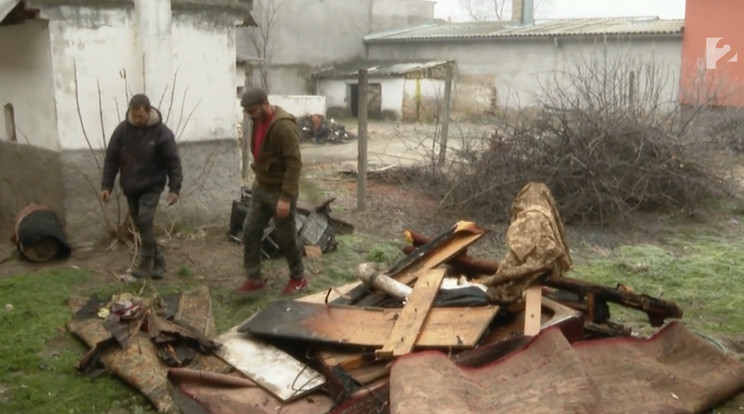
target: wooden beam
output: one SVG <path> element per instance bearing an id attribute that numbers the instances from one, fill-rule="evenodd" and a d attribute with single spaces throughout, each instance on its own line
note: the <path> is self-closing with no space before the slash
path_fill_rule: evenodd
<path id="1" fill-rule="evenodd" d="M 440 120 L 441 124 L 440 149 L 438 157 L 438 165 L 440 168 L 444 166 L 446 158 L 446 151 L 448 143 L 448 132 L 450 112 L 451 91 L 452 87 L 453 69 L 452 64 L 448 63 L 446 66 L 446 74 L 444 96 Z"/>
<path id="2" fill-rule="evenodd" d="M 419 277 L 412 291 L 383 348 L 374 353 L 379 358 L 389 358 L 404 355 L 411 352 L 429 313 L 445 274 L 445 269 L 436 269 L 427 271 Z"/>
<path id="3" fill-rule="evenodd" d="M 368 108 L 368 86 L 367 69 L 360 69 L 358 73 L 358 104 L 357 108 L 358 126 L 358 155 L 357 198 L 357 209 L 363 212 L 366 208 L 366 201 L 367 163 L 367 130 Z"/>

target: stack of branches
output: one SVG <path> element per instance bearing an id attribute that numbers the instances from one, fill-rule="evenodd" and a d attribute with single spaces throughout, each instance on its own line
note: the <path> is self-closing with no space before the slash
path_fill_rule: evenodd
<path id="1" fill-rule="evenodd" d="M 664 100 L 667 82 L 675 77 L 668 75 L 655 61 L 640 61 L 628 56 L 600 54 L 578 60 L 575 68 L 567 72 L 553 73 L 542 83 L 542 91 L 536 111 L 499 120 L 494 133 L 480 140 L 469 140 L 457 153 L 443 193 L 443 205 L 499 220 L 508 220 L 512 199 L 527 181 L 545 182 L 554 195 L 564 220 L 604 224 L 626 218 L 635 210 L 694 213 L 704 199 L 727 189 L 727 182 L 720 170 L 707 167 L 702 161 L 701 140 L 685 140 L 685 130 L 696 111 L 683 111 L 674 104 L 674 96 Z"/>

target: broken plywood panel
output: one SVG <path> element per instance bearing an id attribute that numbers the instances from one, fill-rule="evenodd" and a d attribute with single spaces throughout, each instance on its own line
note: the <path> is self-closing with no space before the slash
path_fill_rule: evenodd
<path id="1" fill-rule="evenodd" d="M 437 269 L 428 271 L 419 277 L 391 332 L 385 345 L 375 353 L 378 357 L 387 358 L 399 356 L 411 352 L 426 320 L 445 274 L 445 269 Z"/>
<path id="2" fill-rule="evenodd" d="M 392 309 L 333 306 L 295 301 L 277 301 L 270 304 L 239 328 L 239 332 L 248 332 L 257 335 L 342 344 L 376 347 L 383 347 L 401 313 L 402 309 Z M 436 308 L 432 309 L 415 344 L 418 347 L 435 348 L 439 347 L 454 348 L 470 348 L 476 344 L 498 311 L 497 306 L 485 306 L 465 308 Z"/>
<path id="3" fill-rule="evenodd" d="M 216 353 L 224 360 L 283 402 L 290 401 L 302 396 L 319 387 L 325 383 L 324 377 L 288 354 L 256 338 L 251 337 L 239 332 L 236 326 L 230 330 L 214 339 L 223 345 Z"/>

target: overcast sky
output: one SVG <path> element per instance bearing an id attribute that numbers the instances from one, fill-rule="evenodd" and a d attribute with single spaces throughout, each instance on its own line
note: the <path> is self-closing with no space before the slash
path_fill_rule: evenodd
<path id="1" fill-rule="evenodd" d="M 536 4 L 535 18 L 568 18 L 601 17 L 648 16 L 657 16 L 664 19 L 684 19 L 685 0 L 534 0 Z M 467 13 L 463 11 L 460 0 L 436 0 L 435 9 L 435 17 L 455 21 L 467 20 Z M 511 0 L 506 0 L 508 10 L 511 5 Z M 506 10 L 504 14 L 511 16 L 510 11 Z M 479 0 L 488 3 L 492 0 Z"/>

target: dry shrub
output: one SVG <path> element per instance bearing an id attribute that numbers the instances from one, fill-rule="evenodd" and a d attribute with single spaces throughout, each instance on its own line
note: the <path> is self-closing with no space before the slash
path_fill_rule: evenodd
<path id="1" fill-rule="evenodd" d="M 694 213 L 706 198 L 729 190 L 721 170 L 707 167 L 703 161 L 711 142 L 700 138 L 700 131 L 692 138 L 687 130 L 700 111 L 680 108 L 675 102 L 675 96 L 664 96 L 667 84 L 677 78 L 652 59 L 637 59 L 632 56 L 598 54 L 588 58 L 580 58 L 571 70 L 552 74 L 543 81 L 537 107 L 501 118 L 493 124 L 494 133 L 482 139 L 468 139 L 463 147 L 453 152 L 452 169 L 443 177 L 437 190 L 442 195 L 444 207 L 461 210 L 498 220 L 508 220 L 511 202 L 521 187 L 529 181 L 545 182 L 552 191 L 565 221 L 579 221 L 603 224 L 627 218 L 635 210 Z"/>

